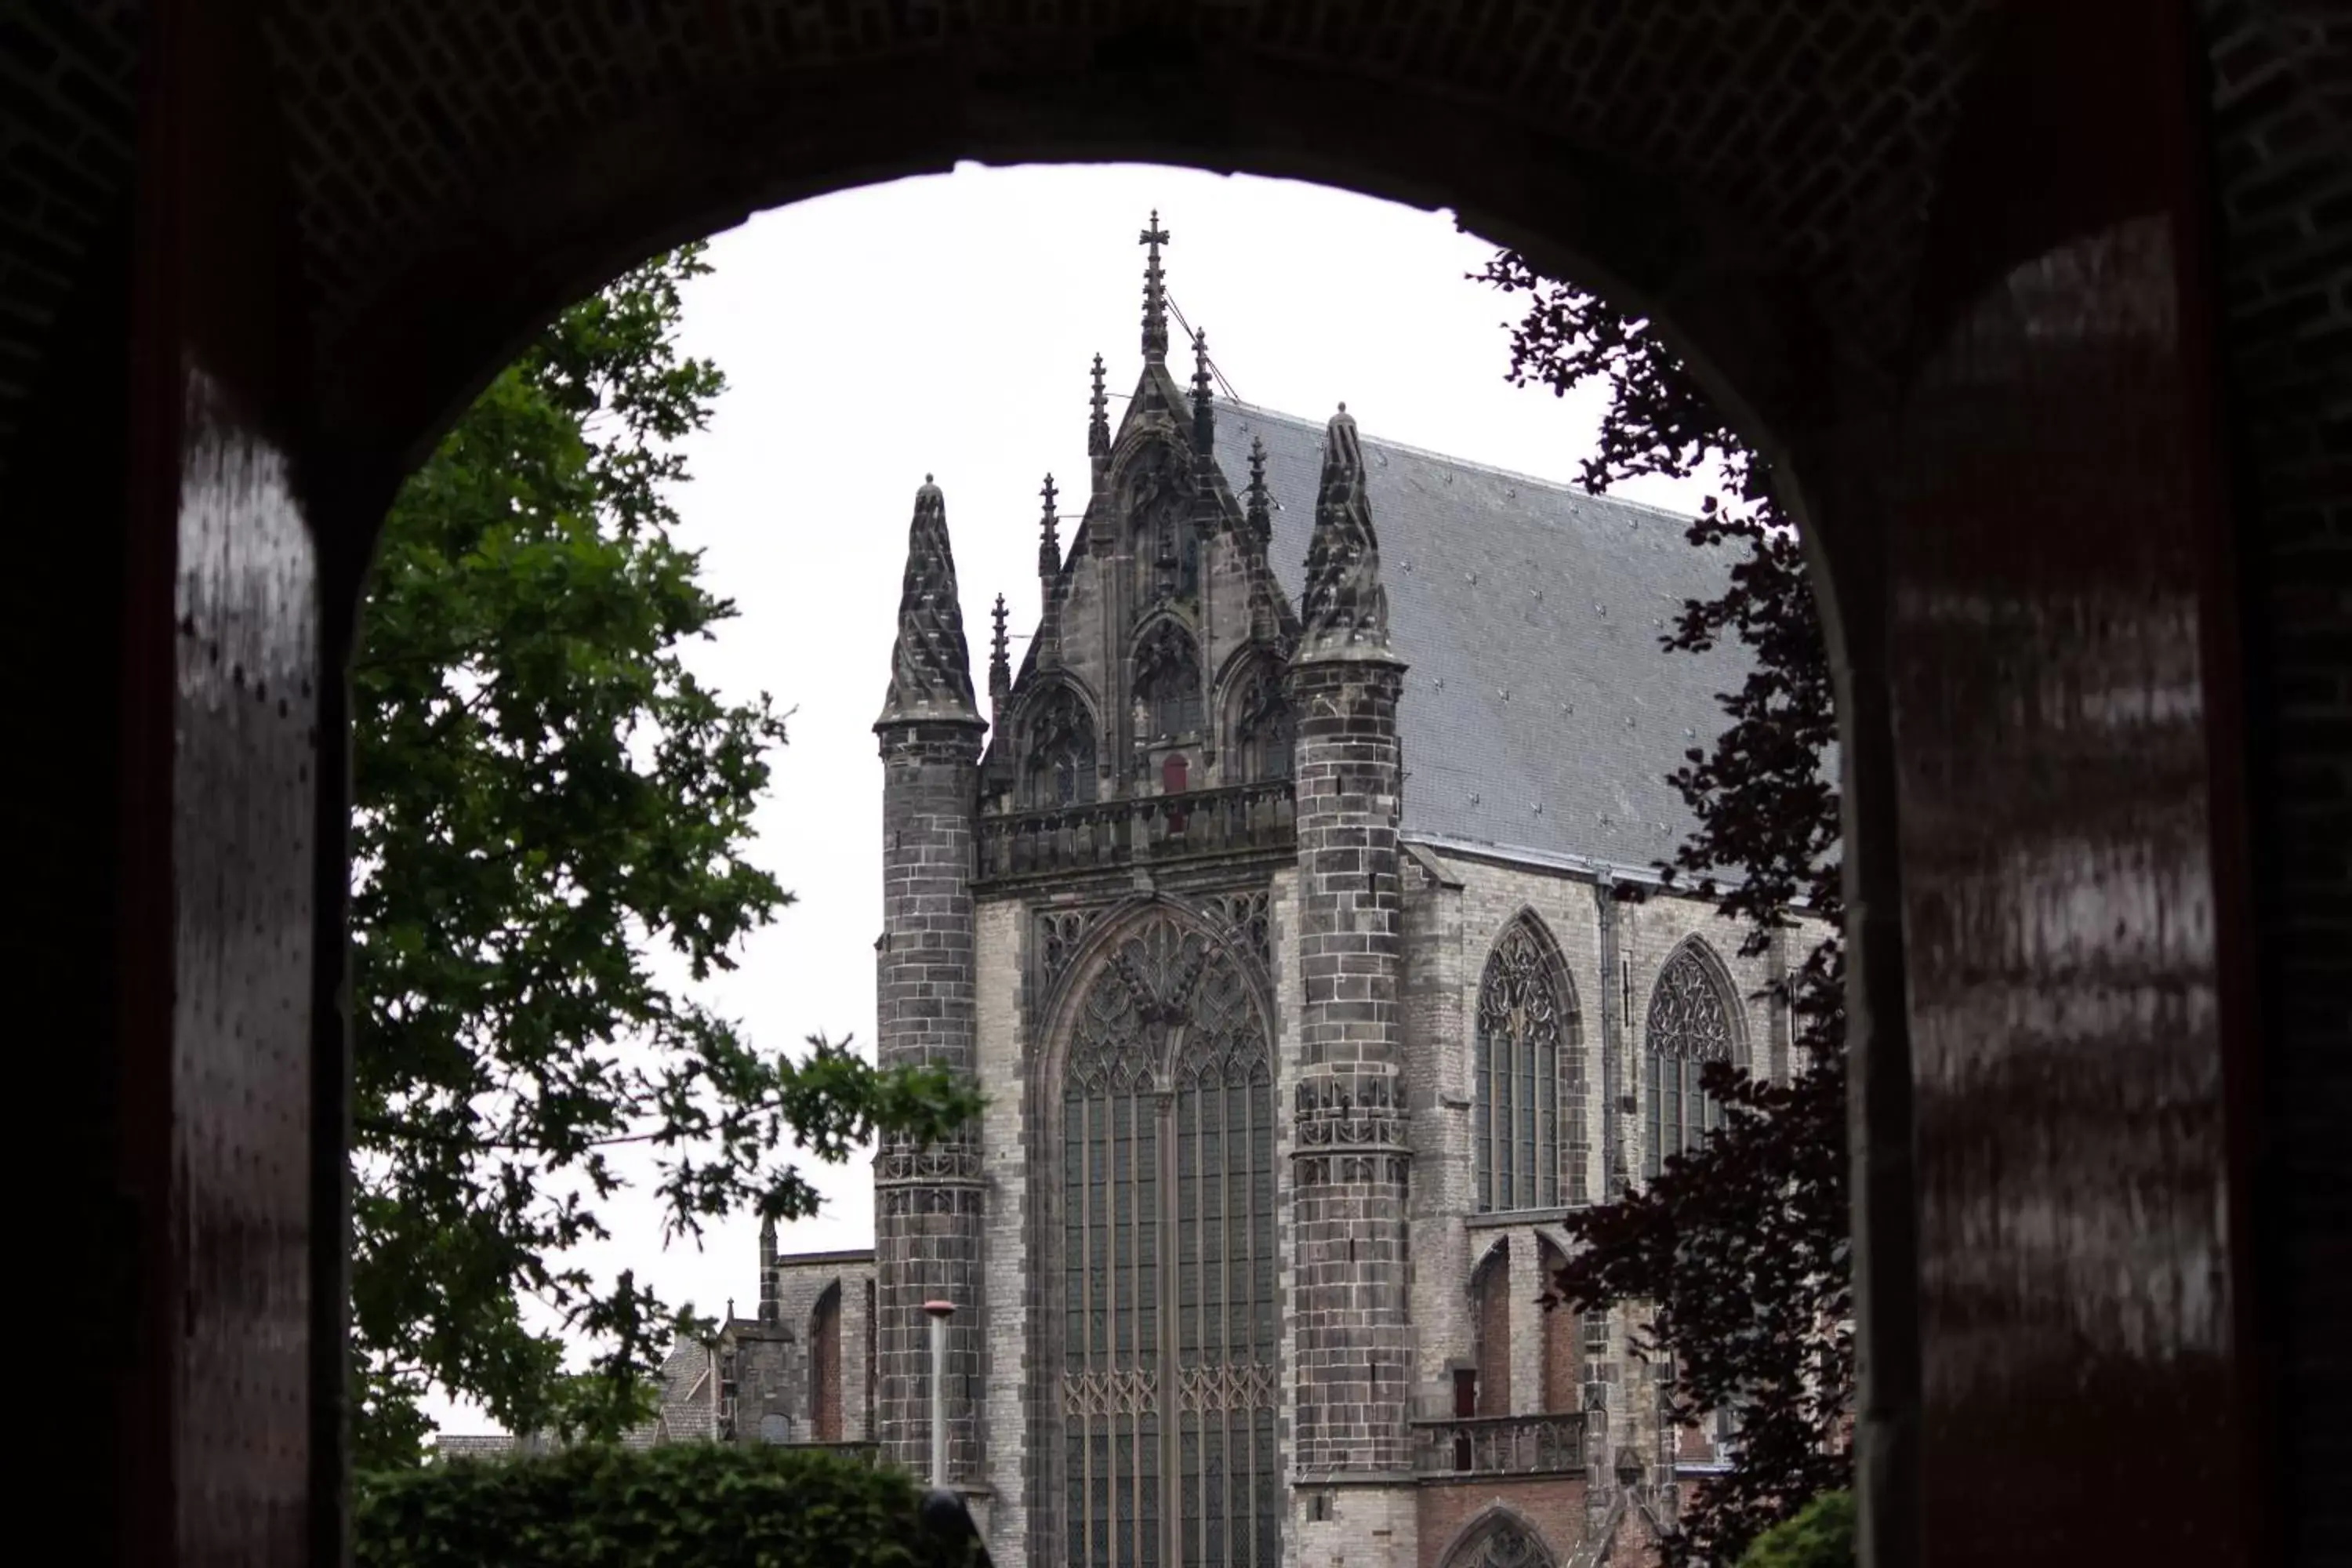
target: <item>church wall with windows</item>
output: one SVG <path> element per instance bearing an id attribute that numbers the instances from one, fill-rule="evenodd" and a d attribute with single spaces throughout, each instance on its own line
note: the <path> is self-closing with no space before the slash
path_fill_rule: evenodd
<path id="1" fill-rule="evenodd" d="M 968 1064 L 986 1108 L 953 1144 L 877 1160 L 880 1387 L 872 1426 L 886 1456 L 916 1464 L 928 1450 L 930 1375 L 917 1313 L 930 1291 L 956 1300 L 946 1395 L 951 1471 L 999 1560 L 1073 1568 L 1284 1568 L 1344 1558 L 1377 1568 L 1549 1568 L 1671 1524 L 1680 1479 L 1720 1457 L 1708 1440 L 1664 1429 L 1656 1371 L 1637 1362 L 1630 1314 L 1546 1312 L 1538 1300 L 1568 1250 L 1567 1216 L 1643 1179 L 1652 1155 L 1708 1124 L 1688 1079 L 1709 1052 L 1784 1071 L 1786 1023 L 1760 998 L 1780 954 L 1748 955 L 1708 901 L 1661 889 L 1648 865 L 1672 847 L 1679 809 L 1662 776 L 1712 712 L 1723 669 L 1655 647 L 1664 605 L 1717 583 L 1670 518 L 1363 437 L 1345 407 L 1324 426 L 1215 399 L 1204 341 L 1195 337 L 1189 388 L 1172 371 L 1156 225 L 1149 230 L 1143 369 L 1114 428 L 1103 364 L 1095 366 L 1082 507 L 1066 536 L 1061 482 L 1042 484 L 1037 559 L 1045 608 L 1017 668 L 999 600 L 980 718 L 940 489 L 919 491 L 884 719 L 887 920 L 877 953 L 886 1058 Z M 803 1371 L 784 1381 L 811 1420 L 845 1404 L 847 1383 Z M 818 1315 L 796 1337 L 836 1358 L 849 1321 Z"/>

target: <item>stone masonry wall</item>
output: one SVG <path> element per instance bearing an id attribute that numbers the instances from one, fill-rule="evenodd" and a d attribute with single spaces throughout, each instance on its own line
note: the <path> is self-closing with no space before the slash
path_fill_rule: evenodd
<path id="1" fill-rule="evenodd" d="M 980 728 L 976 723 L 910 722 L 883 726 L 885 923 L 877 957 L 878 1060 L 885 1066 L 939 1062 L 970 1073 L 975 1065 L 974 936 L 971 876 Z M 926 1300 L 945 1299 L 960 1308 L 950 1328 L 947 1360 L 950 1473 L 961 1485 L 982 1474 L 977 1411 L 982 1366 L 979 1313 L 982 1205 L 978 1128 L 923 1149 L 887 1141 L 876 1160 L 878 1365 L 877 1429 L 886 1460 L 928 1475 L 931 1384 Z"/>
<path id="2" fill-rule="evenodd" d="M 835 1385 L 840 1394 L 840 1441 L 866 1441 L 871 1429 L 866 1394 L 866 1364 L 869 1352 L 866 1288 L 874 1277 L 874 1253 L 862 1250 L 777 1255 L 762 1296 L 775 1306 L 775 1321 L 758 1336 L 740 1331 L 742 1369 L 738 1378 L 738 1430 L 741 1440 L 757 1440 L 761 1415 L 780 1413 L 791 1422 L 791 1441 L 817 1439 L 813 1359 L 819 1349 L 814 1331 L 816 1308 L 828 1291 L 838 1288 L 840 1312 L 835 1358 Z"/>
<path id="3" fill-rule="evenodd" d="M 1296 1420 L 1291 1463 L 1304 1480 L 1346 1479 L 1326 1517 L 1297 1510 L 1301 1563 L 1318 1564 L 1345 1539 L 1381 1566 L 1410 1563 L 1414 1550 L 1410 1418 L 1415 1376 L 1408 1316 L 1406 1089 L 1401 1070 L 1402 917 L 1398 854 L 1401 768 L 1394 718 L 1402 667 L 1381 658 L 1300 662 L 1291 672 L 1292 710 L 1298 717 L 1297 767 L 1299 913 L 1297 961 L 1301 984 L 1292 1151 Z"/>
<path id="4" fill-rule="evenodd" d="M 1016 900 L 983 903 L 976 917 L 977 1073 L 987 1101 L 981 1123 L 986 1206 L 979 1326 L 982 1338 L 982 1447 L 990 1458 L 986 1480 L 990 1494 L 975 1510 L 992 1558 L 999 1563 L 1028 1563 L 1035 1558 L 1030 1521 L 1034 1468 L 1044 1455 L 1032 1454 L 1032 1433 L 1042 1442 L 1046 1430 L 1034 1423 L 1053 1414 L 1057 1390 L 1038 1385 L 1045 1371 L 1030 1357 L 1032 1329 L 1045 1292 L 1052 1287 L 1031 1247 L 1029 1090 L 1032 1069 L 1022 1017 L 1022 977 L 1028 972 L 1025 938 L 1028 907 Z"/>

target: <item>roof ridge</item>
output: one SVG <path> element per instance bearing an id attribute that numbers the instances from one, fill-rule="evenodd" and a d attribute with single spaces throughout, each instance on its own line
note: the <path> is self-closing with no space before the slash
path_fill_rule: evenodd
<path id="1" fill-rule="evenodd" d="M 1617 496 L 1597 492 L 1579 485 L 1548 479 L 1368 433 L 1359 438 L 1365 444 L 1449 465 L 1459 469 L 1509 479 L 1614 508 L 1651 514 L 1662 519 L 1688 523 L 1696 515 Z M 1277 420 L 1319 435 L 1325 423 L 1237 399 L 1225 400 L 1240 413 Z"/>

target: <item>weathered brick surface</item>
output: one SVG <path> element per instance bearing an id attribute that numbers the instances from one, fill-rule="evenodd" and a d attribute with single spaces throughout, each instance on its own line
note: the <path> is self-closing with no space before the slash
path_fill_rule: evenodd
<path id="1" fill-rule="evenodd" d="M 1588 1504 L 1586 1480 L 1576 1477 L 1550 1477 L 1536 1479 L 1492 1479 L 1429 1484 L 1423 1489 L 1419 1500 L 1420 1568 L 1443 1568 L 1474 1545 L 1479 1529 L 1499 1512 L 1538 1536 L 1550 1552 L 1555 1563 L 1567 1564 L 1585 1541 Z"/>

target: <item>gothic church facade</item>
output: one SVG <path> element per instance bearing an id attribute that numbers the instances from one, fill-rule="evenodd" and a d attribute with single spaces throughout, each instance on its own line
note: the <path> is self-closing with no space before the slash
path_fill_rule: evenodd
<path id="1" fill-rule="evenodd" d="M 1708 902 L 1662 889 L 1653 869 L 1687 826 L 1664 775 L 1720 721 L 1711 696 L 1738 676 L 1728 660 L 1661 652 L 1657 636 L 1684 599 L 1718 591 L 1724 567 L 1685 542 L 1681 519 L 1365 437 L 1344 407 L 1322 427 L 1216 397 L 1202 338 L 1186 384 L 1173 371 L 1156 216 L 1147 261 L 1141 373 L 1117 427 L 1096 360 L 1087 497 L 1066 552 L 1051 479 L 1041 521 L 1042 618 L 1016 670 L 999 609 L 983 701 L 971 673 L 941 490 L 917 493 L 881 740 L 886 911 L 877 969 L 882 1060 L 946 1062 L 977 1078 L 987 1110 L 952 1143 L 879 1151 L 874 1254 L 783 1258 L 764 1239 L 761 1321 L 731 1325 L 719 1351 L 729 1432 L 796 1440 L 873 1440 L 887 1460 L 929 1469 L 931 1384 L 924 1303 L 953 1303 L 944 1380 L 950 1480 L 968 1493 L 998 1563 L 1080 1568 L 1548 1568 L 1637 1557 L 1733 1435 L 1672 1426 L 1627 1314 L 1549 1311 L 1538 1302 L 1572 1209 L 1638 1183 L 1711 1122 L 1697 1074 L 1718 1058 L 1785 1075 L 1790 1025 L 1767 994 L 1787 951 L 1750 955 Z"/>

